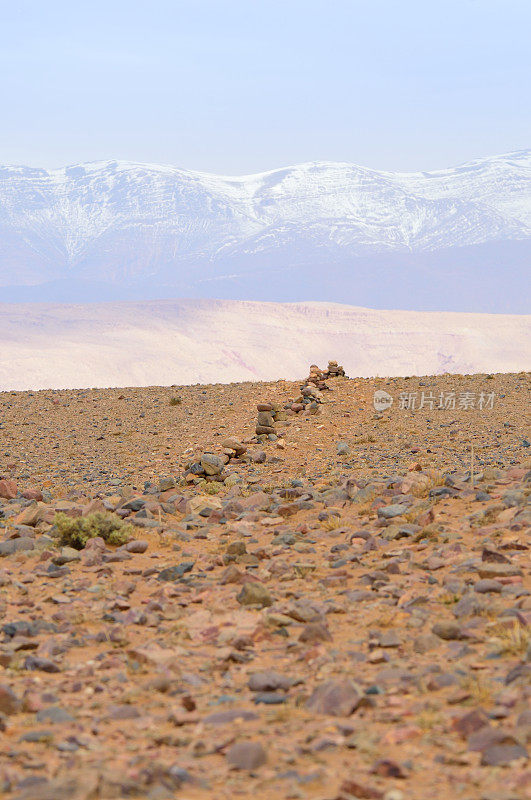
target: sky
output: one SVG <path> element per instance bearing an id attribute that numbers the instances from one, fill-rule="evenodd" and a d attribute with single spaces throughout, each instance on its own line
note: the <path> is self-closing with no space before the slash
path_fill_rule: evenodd
<path id="1" fill-rule="evenodd" d="M 55 167 L 86 161 L 116 159 L 161 163 L 221 174 L 246 174 L 313 160 L 350 161 L 376 169 L 419 170 L 442 168 L 476 158 L 530 147 L 531 122 L 529 32 L 531 28 L 530 0 L 204 0 L 0 0 L 0 163 Z"/>

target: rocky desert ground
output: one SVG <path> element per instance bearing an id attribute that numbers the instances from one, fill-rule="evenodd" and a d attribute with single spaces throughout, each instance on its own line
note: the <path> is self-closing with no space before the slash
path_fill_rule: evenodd
<path id="1" fill-rule="evenodd" d="M 138 797 L 152 800 L 224 798 L 351 800 L 520 800 L 531 796 L 528 756 L 531 733 L 530 646 L 529 373 L 372 379 L 328 377 L 321 392 L 303 381 L 112 389 L 6 392 L 0 393 L 0 796 L 13 800 L 88 800 Z M 392 406 L 375 411 L 373 395 L 378 389 L 393 398 Z"/>

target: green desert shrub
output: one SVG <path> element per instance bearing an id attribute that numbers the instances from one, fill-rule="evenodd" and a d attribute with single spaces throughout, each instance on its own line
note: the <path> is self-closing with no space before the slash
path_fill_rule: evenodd
<path id="1" fill-rule="evenodd" d="M 202 488 L 203 492 L 208 495 L 217 495 L 221 491 L 222 485 L 218 482 L 205 482 L 205 484 Z"/>
<path id="2" fill-rule="evenodd" d="M 83 517 L 72 518 L 63 513 L 56 514 L 54 522 L 57 528 L 62 546 L 69 546 L 79 550 L 83 549 L 90 538 L 99 537 L 103 538 L 105 542 L 111 545 L 122 545 L 128 542 L 133 532 L 133 527 L 115 515 L 104 512 L 95 512 Z"/>

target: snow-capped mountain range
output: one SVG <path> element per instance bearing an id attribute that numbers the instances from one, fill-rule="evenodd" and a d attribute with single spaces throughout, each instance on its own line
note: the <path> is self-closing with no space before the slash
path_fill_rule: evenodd
<path id="1" fill-rule="evenodd" d="M 476 160 L 451 169 L 418 173 L 381 172 L 348 163 L 314 162 L 244 177 L 223 177 L 165 166 L 116 161 L 96 162 L 49 171 L 21 166 L 0 166 L 0 300 L 125 299 L 174 296 L 223 297 L 275 300 L 335 300 L 381 307 L 524 312 L 525 283 L 531 245 L 531 149 L 495 157 Z"/>

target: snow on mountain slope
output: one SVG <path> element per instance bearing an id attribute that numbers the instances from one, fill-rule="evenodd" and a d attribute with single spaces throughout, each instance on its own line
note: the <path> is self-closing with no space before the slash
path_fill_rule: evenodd
<path id="1" fill-rule="evenodd" d="M 531 150 L 472 162 L 453 169 L 411 174 L 380 172 L 347 163 L 315 162 L 248 176 L 232 178 L 187 171 L 168 166 L 109 161 L 79 165 L 51 171 L 24 167 L 0 167 L 0 286 L 31 286 L 56 280 L 77 280 L 139 287 L 139 298 L 148 282 L 176 288 L 184 285 L 189 293 L 200 292 L 204 278 L 228 282 L 233 275 L 251 275 L 260 266 L 285 270 L 302 265 L 307 272 L 350 259 L 367 259 L 360 268 L 371 269 L 371 257 L 409 253 L 415 255 L 493 243 L 530 240 L 531 227 Z"/>
<path id="2" fill-rule="evenodd" d="M 458 197 L 463 200 L 495 208 L 506 218 L 522 223 L 529 229 L 531 225 L 531 149 L 469 162 L 452 169 L 412 174 L 396 174 L 396 179 L 406 190 L 430 199 Z"/>
<path id="3" fill-rule="evenodd" d="M 315 302 L 287 304 L 202 300 L 83 304 L 0 304 L 0 390 L 21 389 L 162 385 L 305 377 L 310 363 L 326 364 L 330 357 L 338 358 L 351 376 L 397 375 L 520 371 L 529 368 L 531 317 L 522 316 L 384 311 Z"/>

